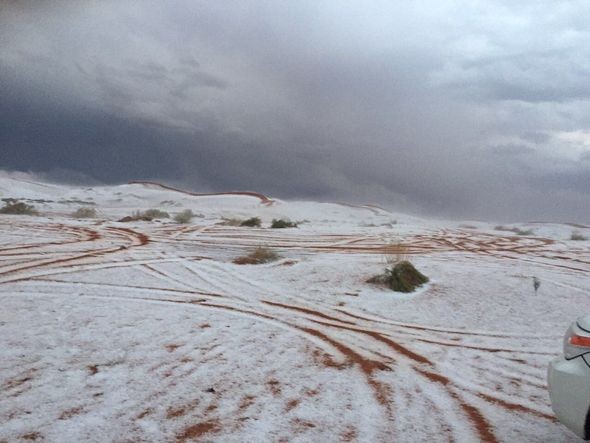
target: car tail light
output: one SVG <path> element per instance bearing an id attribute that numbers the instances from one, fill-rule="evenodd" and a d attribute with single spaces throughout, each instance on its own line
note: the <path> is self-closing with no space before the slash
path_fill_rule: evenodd
<path id="1" fill-rule="evenodd" d="M 577 323 L 573 323 L 567 331 L 564 340 L 564 354 L 566 359 L 572 359 L 588 353 L 590 353 L 590 332 L 580 328 Z"/>

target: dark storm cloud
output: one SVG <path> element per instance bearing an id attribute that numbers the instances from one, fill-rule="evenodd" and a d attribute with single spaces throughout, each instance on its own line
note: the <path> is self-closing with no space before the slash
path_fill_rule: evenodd
<path id="1" fill-rule="evenodd" d="M 110 182 L 141 178 L 161 179 L 197 189 L 252 189 L 283 197 L 377 202 L 395 208 L 454 217 L 532 218 L 589 220 L 590 214 L 589 112 L 590 36 L 584 18 L 590 11 L 585 2 L 370 2 L 92 2 L 6 3 L 0 10 L 0 70 L 1 168 L 41 171 L 67 170 Z"/>
<path id="2" fill-rule="evenodd" d="M 3 99 L 0 103 L 0 161 L 3 168 L 42 171 L 69 171 L 67 177 L 76 178 L 75 171 L 90 178 L 105 181 L 119 181 L 128 176 L 135 176 L 172 178 L 175 162 L 170 158 L 164 136 L 145 124 L 117 118 L 107 113 L 82 107 L 62 106 L 47 99 L 41 90 L 19 90 L 19 86 L 10 83 L 5 76 L 1 92 Z M 53 178 L 60 178 L 57 172 Z"/>

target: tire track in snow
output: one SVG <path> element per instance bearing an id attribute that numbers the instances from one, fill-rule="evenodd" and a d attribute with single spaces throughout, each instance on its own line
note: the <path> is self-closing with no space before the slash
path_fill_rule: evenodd
<path id="1" fill-rule="evenodd" d="M 95 258 L 136 247 L 149 244 L 149 237 L 142 233 L 126 228 L 107 227 L 105 230 L 112 233 L 117 237 L 122 238 L 129 243 L 112 247 L 91 249 L 68 257 L 58 258 L 51 258 L 46 260 L 42 260 L 15 267 L 9 267 L 9 269 L 0 270 L 0 283 L 5 283 L 26 280 L 28 276 L 17 275 L 25 271 L 29 271 L 34 269 L 50 267 L 57 265 L 65 268 L 73 266 L 79 262 L 89 258 Z M 104 237 L 97 233 L 95 237 L 93 234 L 94 241 Z M 14 277 L 2 278 L 3 276 L 16 274 Z"/>
<path id="2" fill-rule="evenodd" d="M 315 321 L 326 326 L 349 330 L 365 334 L 380 342 L 384 343 L 399 355 L 411 360 L 414 364 L 414 369 L 431 380 L 447 386 L 451 385 L 455 388 L 449 390 L 449 395 L 458 401 L 461 401 L 461 407 L 475 425 L 483 441 L 496 441 L 493 433 L 489 425 L 479 410 L 461 399 L 459 394 L 454 390 L 457 386 L 447 377 L 435 371 L 435 367 L 434 363 L 424 356 L 408 349 L 397 342 L 381 334 L 374 331 L 351 327 L 344 325 Z M 492 395 L 480 392 L 476 392 L 477 395 L 491 402 L 495 402 L 501 405 L 505 408 L 509 408 L 513 411 L 525 412 L 551 421 L 555 420 L 553 416 L 517 403 L 512 403 Z M 423 369 L 424 366 L 428 367 L 428 370 Z"/>
<path id="3" fill-rule="evenodd" d="M 389 369 L 386 364 L 362 356 L 343 343 L 330 338 L 325 332 L 312 328 L 293 324 L 264 313 L 236 308 L 231 306 L 207 303 L 200 300 L 194 301 L 154 299 L 140 299 L 149 302 L 157 301 L 169 303 L 182 303 L 201 308 L 211 307 L 232 312 L 236 312 L 285 324 L 307 333 L 333 346 L 352 363 L 358 366 L 367 379 L 368 384 L 372 388 L 379 403 L 386 406 L 389 417 L 393 415 L 392 407 L 388 397 L 391 393 L 387 387 L 373 378 L 375 371 Z M 459 402 L 461 408 L 469 418 L 483 441 L 496 441 L 489 436 L 492 435 L 489 426 L 478 409 L 462 400 L 456 392 L 450 391 L 450 396 Z M 391 340 L 372 331 L 360 330 L 355 327 L 354 332 L 361 332 L 373 338 L 386 344 L 398 353 L 418 364 L 422 365 L 433 366 L 432 362 L 425 358 L 408 350 Z M 422 369 L 422 374 L 432 381 L 442 382 L 446 386 L 450 381 L 446 377 L 430 372 L 425 373 Z M 510 405 L 516 411 L 530 411 L 520 405 Z M 328 324 L 327 326 L 335 326 L 347 328 L 347 326 Z M 310 314 L 306 310 L 305 314 Z M 506 402 L 501 403 L 506 406 Z"/>
<path id="4" fill-rule="evenodd" d="M 72 286 L 79 285 L 90 288 L 110 288 L 124 290 L 130 290 L 177 294 L 185 296 L 202 296 L 210 297 L 213 299 L 225 298 L 225 296 L 221 294 L 197 290 L 187 290 L 168 288 L 162 288 L 138 285 L 123 285 L 111 283 L 98 283 L 78 282 L 65 280 L 61 280 L 38 278 L 33 278 L 28 282 L 41 282 L 50 283 L 54 285 Z M 183 299 L 179 299 L 178 301 L 183 301 Z"/>
<path id="5" fill-rule="evenodd" d="M 361 369 L 366 375 L 370 377 L 374 369 L 371 363 L 367 364 L 362 362 L 358 356 L 361 355 L 353 352 L 353 354 L 348 354 L 350 359 L 357 364 L 361 364 Z M 387 343 L 397 351 L 401 351 L 406 356 L 408 356 L 407 350 L 404 350 L 397 345 L 392 345 L 393 341 L 389 341 L 383 337 L 372 331 L 363 331 L 374 338 Z M 380 402 L 383 402 L 383 391 L 382 387 L 378 382 L 376 385 L 374 381 L 369 380 L 369 384 L 373 387 Z M 463 406 L 464 410 L 469 412 L 471 417 L 477 417 L 477 414 L 474 414 L 473 409 L 469 407 Z M 322 337 L 325 341 L 328 338 L 325 334 L 318 331 L 312 333 L 318 337 Z M 431 363 L 426 360 L 422 360 L 414 354 L 413 357 L 410 353 L 410 357 L 421 363 Z M 324 317 L 324 315 L 313 311 L 305 309 L 304 313 L 309 314 L 315 314 L 319 317 Z M 512 405 L 511 407 L 518 410 L 524 411 L 527 409 L 519 405 Z M 297 307 L 290 307 L 292 308 L 301 312 L 301 308 Z M 306 327 L 306 331 L 311 333 L 312 329 Z M 181 301 L 175 300 L 170 302 L 178 303 Z M 230 308 L 224 305 L 223 309 L 228 309 Z M 333 344 L 330 338 L 328 342 Z M 342 345 L 346 348 L 350 350 L 346 345 Z M 345 349 L 341 347 L 338 349 L 342 350 Z M 255 313 L 255 315 L 260 315 L 260 313 Z M 288 305 L 282 305 L 283 308 Z M 335 319 L 336 321 L 340 321 L 339 319 Z M 481 430 L 481 423 L 480 425 L 480 432 Z M 216 306 L 220 308 L 222 306 Z"/>
<path id="6" fill-rule="evenodd" d="M 70 240 L 56 241 L 22 245 L 0 248 L 0 256 L 13 255 L 13 251 L 20 251 L 34 249 L 45 248 L 51 246 L 61 246 L 99 240 L 101 237 L 97 231 L 87 228 L 78 227 L 61 225 L 56 225 L 61 228 L 57 231 L 61 233 L 73 234 L 75 238 Z M 44 232 L 50 229 L 43 229 Z"/>
<path id="7" fill-rule="evenodd" d="M 90 271 L 119 268 L 132 267 L 136 267 L 143 264 L 149 264 L 183 262 L 187 260 L 197 261 L 204 259 L 209 259 L 209 257 L 195 256 L 191 256 L 187 257 L 176 257 L 157 259 L 144 259 L 113 261 L 94 264 L 84 264 L 52 269 L 31 274 L 28 276 L 5 280 L 0 279 L 0 284 L 5 283 L 18 282 L 25 281 L 41 277 L 53 276 L 74 273 L 82 273 L 86 271 Z"/>
<path id="8" fill-rule="evenodd" d="M 176 275 L 173 274 L 168 271 L 164 271 L 160 269 L 156 269 L 153 265 L 143 265 L 143 270 L 148 269 L 153 272 L 152 276 L 153 275 L 157 278 L 159 278 L 184 287 L 190 290 L 196 290 L 197 288 L 193 285 L 184 281 Z M 247 301 L 243 297 L 232 295 L 231 298 L 236 300 Z M 228 295 L 224 295 L 224 297 L 229 297 Z"/>
<path id="9" fill-rule="evenodd" d="M 357 312 L 340 308 L 334 308 L 339 312 L 354 318 L 366 321 L 370 323 L 380 323 L 412 329 L 437 333 L 444 333 L 456 335 L 478 336 L 496 338 L 517 338 L 546 339 L 558 339 L 562 336 L 554 335 L 527 334 L 523 333 L 516 334 L 491 331 L 475 331 L 452 328 L 446 328 L 430 326 L 413 323 L 394 321 L 368 314 L 362 315 Z"/>
<path id="10" fill-rule="evenodd" d="M 381 406 L 388 411 L 388 419 L 395 419 L 388 401 L 388 388 L 374 378 L 375 371 L 389 370 L 388 364 L 365 357 L 348 346 L 320 331 L 312 327 L 298 325 L 266 313 L 243 308 L 204 301 L 196 301 L 169 299 L 155 299 L 149 298 L 85 295 L 80 295 L 76 297 L 100 298 L 114 300 L 118 299 L 148 302 L 151 303 L 155 302 L 181 304 L 191 306 L 192 308 L 205 309 L 210 308 L 223 311 L 245 315 L 255 320 L 263 319 L 289 328 L 293 331 L 297 331 L 304 336 L 312 338 L 312 342 L 316 344 L 321 343 L 322 350 L 330 349 L 332 354 L 336 359 L 331 360 L 335 367 L 342 369 L 351 364 L 358 368 L 365 377 L 369 386 L 373 390 L 375 397 Z M 42 291 L 38 291 L 34 294 L 44 294 L 55 296 L 55 294 Z M 335 363 L 338 359 L 344 359 L 344 363 Z"/>
<path id="11" fill-rule="evenodd" d="M 479 409 L 463 400 L 463 392 L 468 392 L 505 411 L 528 414 L 552 421 L 552 416 L 528 406 L 506 400 L 496 393 L 459 385 L 440 370 L 431 360 L 411 349 L 406 343 L 411 340 L 438 347 L 445 346 L 497 353 L 524 354 L 526 350 L 514 348 L 499 348 L 486 349 L 485 345 L 477 347 L 445 340 L 444 336 L 478 337 L 485 340 L 504 339 L 551 339 L 555 337 L 534 335 L 527 337 L 520 334 L 506 334 L 489 331 L 470 331 L 439 328 L 367 317 L 349 310 L 331 309 L 315 310 L 308 306 L 297 306 L 263 300 L 264 310 L 260 307 L 240 307 L 211 303 L 211 299 L 196 298 L 187 300 L 171 299 L 154 300 L 164 303 L 184 304 L 200 309 L 214 309 L 237 313 L 290 326 L 323 344 L 324 350 L 328 347 L 335 359 L 332 364 L 342 371 L 351 365 L 364 374 L 379 403 L 385 403 L 388 417 L 395 417 L 393 393 L 388 384 L 376 379 L 376 375 L 395 368 L 393 362 L 401 360 L 412 367 L 427 384 L 440 385 L 450 398 L 457 403 L 481 439 L 485 441 L 494 441 L 495 435 L 489 422 Z M 485 240 L 485 251 L 481 251 L 462 240 L 452 246 L 454 242 L 442 242 L 444 246 L 468 253 L 485 253 L 495 255 L 500 250 L 516 254 L 531 254 L 530 246 L 521 246 L 496 248 L 490 240 Z M 158 265 L 156 269 L 164 274 L 160 278 L 168 284 L 172 281 L 191 287 L 195 287 L 179 275 L 163 270 Z M 368 352 L 379 355 L 372 342 L 386 346 L 390 354 L 378 359 L 370 358 L 362 354 Z M 229 274 L 228 270 L 216 264 L 206 264 L 201 272 L 205 274 L 216 266 L 218 275 Z M 330 331 L 335 328 L 355 327 L 347 332 L 351 335 L 333 338 Z M 119 239 L 129 238 L 130 230 L 122 229 L 115 232 L 106 230 Z M 154 264 L 176 262 L 189 269 L 184 259 L 168 260 L 151 260 Z M 423 332 L 443 337 L 428 341 L 416 335 Z M 137 237 L 130 242 L 131 247 L 144 245 L 148 242 Z M 256 284 L 240 276 L 244 288 L 249 285 L 255 288 Z M 105 267 L 117 265 L 121 267 L 133 265 L 126 263 L 102 263 Z M 188 290 L 179 292 L 179 296 L 196 295 Z M 135 290 L 161 291 L 157 288 L 146 288 L 136 287 Z M 152 298 L 128 297 L 138 301 L 142 300 L 153 302 Z M 71 263 L 61 269 L 62 273 L 71 270 Z M 229 286 L 222 291 L 231 294 L 233 288 Z M 370 240 L 356 239 L 353 244 L 362 243 Z M 539 246 L 535 253 L 547 254 Z M 405 330 L 412 331 L 410 335 L 402 336 Z M 386 334 L 385 328 L 392 328 L 391 333 Z M 83 268 L 71 272 L 84 272 Z M 286 320 L 285 311 L 291 316 Z M 499 377 L 510 375 L 498 373 Z M 228 247 L 218 242 L 219 247 Z M 226 303 L 237 303 L 231 299 Z"/>

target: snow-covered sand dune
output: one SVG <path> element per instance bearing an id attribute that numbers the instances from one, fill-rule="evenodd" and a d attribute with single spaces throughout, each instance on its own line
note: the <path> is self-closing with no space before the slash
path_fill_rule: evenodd
<path id="1" fill-rule="evenodd" d="M 493 229 L 495 225 L 424 220 L 375 208 L 305 202 L 267 201 L 255 195 L 191 195 L 147 184 L 84 188 L 49 185 L 6 174 L 0 177 L 1 198 L 29 199 L 43 214 L 38 217 L 0 215 L 0 441 L 304 441 L 321 442 L 344 441 L 575 441 L 575 437 L 556 422 L 551 411 L 545 380 L 546 363 L 560 352 L 561 338 L 569 323 L 589 306 L 590 241 L 569 241 L 573 226 L 552 224 L 518 225 L 536 231 L 527 237 Z M 413 263 L 432 280 L 413 295 L 400 295 L 368 285 L 364 280 L 383 270 L 389 244 L 401 242 Z M 167 221 L 121 223 L 114 221 L 137 209 L 160 208 L 172 214 L 188 208 L 201 215 L 186 226 Z M 259 245 L 275 248 L 283 258 L 265 265 L 234 265 L 232 259 Z M 263 229 L 219 225 L 222 217 L 262 217 Z M 100 217 L 83 222 L 67 215 L 83 204 L 93 204 Z M 306 221 L 295 229 L 268 229 L 269 220 L 280 217 Z M 532 276 L 542 280 L 538 295 L 533 292 Z M 577 229 L 590 235 L 590 229 L 578 225 Z"/>

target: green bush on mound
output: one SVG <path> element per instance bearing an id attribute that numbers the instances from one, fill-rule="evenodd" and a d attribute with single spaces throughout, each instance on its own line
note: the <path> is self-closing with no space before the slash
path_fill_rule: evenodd
<path id="1" fill-rule="evenodd" d="M 401 261 L 393 266 L 392 268 L 387 268 L 383 274 L 373 277 L 367 281 L 370 283 L 384 285 L 397 292 L 409 293 L 414 291 L 418 287 L 428 282 L 430 280 L 421 273 L 408 261 Z"/>
<path id="2" fill-rule="evenodd" d="M 239 257 L 233 260 L 233 263 L 242 265 L 243 264 L 262 264 L 267 263 L 278 260 L 280 256 L 269 248 L 262 247 L 258 247 L 249 254 L 245 256 Z"/>
<path id="3" fill-rule="evenodd" d="M 260 227 L 261 225 L 261 219 L 258 217 L 253 217 L 240 222 L 242 223 L 238 226 L 253 227 Z"/>
<path id="4" fill-rule="evenodd" d="M 23 202 L 13 201 L 6 201 L 4 207 L 0 208 L 0 214 L 21 215 L 39 215 L 38 211 L 36 210 L 34 206 L 27 204 Z"/>
<path id="5" fill-rule="evenodd" d="M 270 227 L 275 229 L 288 228 L 293 228 L 298 226 L 298 224 L 285 219 L 273 219 Z"/>
<path id="6" fill-rule="evenodd" d="M 81 207 L 76 210 L 76 211 L 72 213 L 72 217 L 81 219 L 88 218 L 95 218 L 97 217 L 97 213 L 95 208 L 89 207 Z"/>

